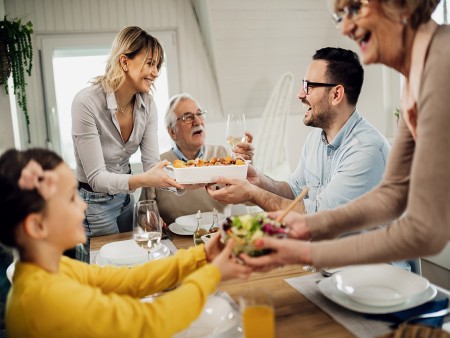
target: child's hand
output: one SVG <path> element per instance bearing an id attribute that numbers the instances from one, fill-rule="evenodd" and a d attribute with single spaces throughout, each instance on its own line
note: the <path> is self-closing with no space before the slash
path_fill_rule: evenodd
<path id="1" fill-rule="evenodd" d="M 231 239 L 229 239 L 226 244 L 223 250 L 216 256 L 212 262 L 215 265 L 220 269 L 221 273 L 221 277 L 222 281 L 235 278 L 247 279 L 251 275 L 252 270 L 249 266 L 244 265 L 242 261 L 232 255 L 232 249 L 234 245 L 234 241 Z"/>
<path id="2" fill-rule="evenodd" d="M 205 252 L 207 260 L 210 263 L 220 254 L 224 247 L 224 246 L 220 240 L 221 236 L 220 231 L 213 234 L 212 234 L 210 239 L 205 245 Z"/>

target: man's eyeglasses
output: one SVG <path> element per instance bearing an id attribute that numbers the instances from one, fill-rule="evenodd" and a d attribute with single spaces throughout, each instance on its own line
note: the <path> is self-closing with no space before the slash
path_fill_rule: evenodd
<path id="1" fill-rule="evenodd" d="M 333 20 L 338 28 L 344 19 L 346 18 L 349 20 L 357 20 L 360 14 L 360 12 L 361 8 L 369 4 L 369 0 L 351 0 L 347 5 L 333 13 L 332 16 Z"/>
<path id="2" fill-rule="evenodd" d="M 303 80 L 303 89 L 306 95 L 309 95 L 310 93 L 309 89 L 311 88 L 318 87 L 332 87 L 337 86 L 337 84 L 325 83 L 316 82 L 312 82 L 305 80 Z"/>
<path id="3" fill-rule="evenodd" d="M 204 120 L 206 116 L 207 111 L 205 110 L 199 110 L 198 112 L 194 114 L 192 113 L 185 113 L 181 116 L 176 119 L 176 121 L 182 120 L 181 121 L 184 123 L 188 124 L 193 122 L 195 118 L 196 117 L 197 117 L 201 120 Z"/>

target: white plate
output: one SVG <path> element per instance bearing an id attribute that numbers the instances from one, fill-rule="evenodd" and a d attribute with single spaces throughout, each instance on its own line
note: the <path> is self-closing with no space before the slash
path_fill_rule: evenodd
<path id="1" fill-rule="evenodd" d="M 359 303 L 351 299 L 344 293 L 337 289 L 331 278 L 325 278 L 319 282 L 318 286 L 323 295 L 332 301 L 350 310 L 362 313 L 375 314 L 383 314 L 401 311 L 421 305 L 432 299 L 436 296 L 437 292 L 436 288 L 430 284 L 425 292 L 402 303 L 397 305 L 384 307 L 376 306 L 371 306 Z"/>
<path id="2" fill-rule="evenodd" d="M 106 259 L 113 264 L 126 265 L 130 265 L 144 263 L 147 259 L 147 252 L 144 248 L 139 247 L 133 239 L 128 240 L 120 241 L 109 243 L 101 247 L 100 252 L 101 256 Z"/>
<path id="3" fill-rule="evenodd" d="M 234 335 L 230 336 L 230 334 L 236 332 L 236 327 L 239 323 L 239 316 L 225 299 L 215 296 L 209 296 L 201 314 L 190 326 L 189 328 L 175 335 L 174 338 L 186 338 L 190 337 L 201 338 L 224 337 L 234 337 Z"/>
<path id="4" fill-rule="evenodd" d="M 101 252 L 98 253 L 95 260 L 97 265 L 104 266 L 108 265 L 123 266 L 130 266 L 135 265 L 142 264 L 148 261 L 147 252 L 143 249 L 139 247 L 140 250 L 143 250 L 145 255 L 141 256 L 139 260 L 134 263 L 130 264 L 121 264 L 113 262 L 108 259 L 104 257 L 103 257 Z M 150 256 L 151 260 L 155 260 L 164 258 L 170 255 L 170 251 L 168 247 L 162 243 L 160 243 L 160 246 L 158 250 L 153 250 L 150 254 Z"/>
<path id="5" fill-rule="evenodd" d="M 15 262 L 14 262 L 10 264 L 7 269 L 6 272 L 7 277 L 10 283 L 12 284 L 13 275 L 14 275 L 15 266 Z"/>
<path id="6" fill-rule="evenodd" d="M 180 235 L 193 235 L 194 229 L 193 231 L 189 231 L 185 229 L 180 225 L 176 223 L 173 223 L 169 225 L 169 229 L 174 233 Z"/>
<path id="7" fill-rule="evenodd" d="M 353 300 L 365 305 L 374 306 L 394 306 L 406 302 L 407 300 L 419 295 L 427 290 L 429 284 L 428 280 L 420 276 L 397 267 L 387 264 L 371 264 L 351 267 L 339 272 L 335 273 L 331 278 L 337 289 L 344 293 Z"/>
<path id="8" fill-rule="evenodd" d="M 199 167 L 173 168 L 174 173 L 176 181 L 181 184 L 214 183 L 216 178 L 219 177 L 238 178 L 245 179 L 247 175 L 248 164 L 247 162 L 243 165 L 228 165 L 206 166 Z"/>
<path id="9" fill-rule="evenodd" d="M 192 214 L 192 215 L 181 216 L 177 218 L 176 218 L 175 222 L 183 227 L 185 230 L 194 232 L 196 230 L 197 226 L 197 219 L 196 214 Z M 205 226 L 206 230 L 210 228 L 213 222 L 213 213 L 211 212 L 202 212 L 201 224 Z M 218 219 L 219 223 L 225 219 L 226 217 L 222 214 L 218 213 Z"/>

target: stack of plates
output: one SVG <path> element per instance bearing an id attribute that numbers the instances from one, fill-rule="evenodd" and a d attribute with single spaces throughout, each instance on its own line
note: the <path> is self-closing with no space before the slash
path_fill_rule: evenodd
<path id="1" fill-rule="evenodd" d="M 217 296 L 209 296 L 202 312 L 198 319 L 191 324 L 189 328 L 175 335 L 174 338 L 186 338 L 190 337 L 201 338 L 217 338 L 219 337 L 224 338 L 240 336 L 238 333 L 239 319 L 239 314 L 235 312 L 226 300 Z"/>
<path id="2" fill-rule="evenodd" d="M 175 222 L 169 225 L 169 229 L 174 233 L 180 235 L 192 235 L 197 227 L 197 218 L 195 213 L 191 215 L 181 216 L 176 218 Z M 213 217 L 212 212 L 203 212 L 201 222 L 206 229 L 210 228 L 213 222 Z M 218 213 L 218 219 L 219 223 L 225 219 L 225 215 Z"/>
<path id="3" fill-rule="evenodd" d="M 123 241 L 113 242 L 102 246 L 96 258 L 96 263 L 102 266 L 106 265 L 129 266 L 140 264 L 144 263 L 148 261 L 147 251 L 136 244 L 134 240 L 127 240 Z M 160 243 L 158 248 L 151 251 L 150 258 L 152 260 L 160 259 L 169 256 L 170 250 L 164 244 Z"/>
<path id="4" fill-rule="evenodd" d="M 357 312 L 378 314 L 394 312 L 408 309 L 424 303 L 435 297 L 437 290 L 430 284 L 428 280 L 420 276 L 391 265 L 385 264 L 378 264 L 374 265 L 363 265 L 350 267 L 341 269 L 332 276 L 323 280 L 319 284 L 319 288 L 326 297 L 340 305 Z"/>

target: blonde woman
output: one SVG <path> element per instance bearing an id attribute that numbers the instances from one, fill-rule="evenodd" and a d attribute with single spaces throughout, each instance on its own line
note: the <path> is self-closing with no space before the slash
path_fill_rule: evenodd
<path id="1" fill-rule="evenodd" d="M 140 187 L 169 187 L 184 188 L 164 173 L 163 168 L 169 161 L 160 161 L 157 134 L 157 113 L 151 90 L 164 61 L 164 51 L 159 41 L 139 27 L 127 27 L 120 32 L 113 43 L 111 53 L 107 62 L 105 74 L 94 79 L 91 86 L 80 91 L 74 99 L 72 106 L 72 134 L 75 148 L 76 166 L 76 177 L 79 183 L 79 194 L 88 205 L 84 224 L 88 237 L 128 231 L 132 230 L 132 220 L 133 198 L 129 193 Z M 139 149 L 141 150 L 144 173 L 132 175 L 129 160 L 131 155 Z"/>

